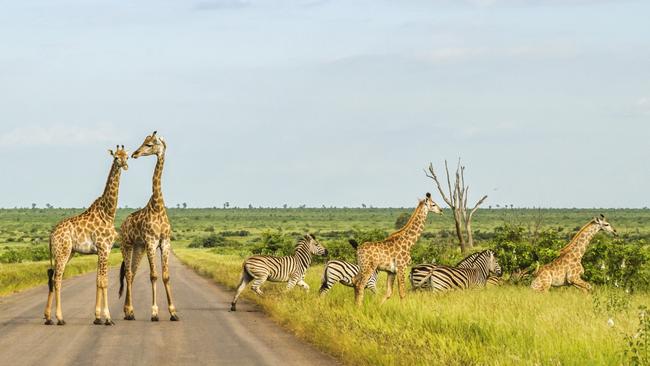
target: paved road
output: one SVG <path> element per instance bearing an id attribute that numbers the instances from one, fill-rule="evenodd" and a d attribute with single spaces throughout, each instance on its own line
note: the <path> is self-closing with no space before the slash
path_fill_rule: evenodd
<path id="1" fill-rule="evenodd" d="M 241 299 L 236 313 L 228 312 L 233 293 L 199 276 L 172 257 L 171 264 L 171 280 L 181 322 L 170 322 L 162 282 L 158 286 L 158 303 L 162 321 L 155 323 L 150 321 L 150 287 L 148 279 L 148 269 L 144 260 L 134 284 L 135 321 L 123 321 L 122 305 L 117 295 L 118 271 L 113 269 L 110 274 L 109 307 L 116 326 L 94 325 L 95 273 L 89 274 L 63 281 L 62 297 L 65 326 L 43 326 L 42 314 L 48 290 L 43 286 L 0 299 L 0 364 L 9 365 L 268 365 L 335 365 L 336 361 L 297 339 L 264 316 L 255 305 Z"/>

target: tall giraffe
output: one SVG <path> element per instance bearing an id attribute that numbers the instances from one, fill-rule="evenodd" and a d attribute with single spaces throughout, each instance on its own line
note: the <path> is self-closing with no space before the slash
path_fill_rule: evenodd
<path id="1" fill-rule="evenodd" d="M 442 215 L 442 210 L 432 199 L 430 193 L 426 193 L 426 197 L 420 201 L 407 223 L 398 231 L 390 235 L 387 239 L 377 242 L 365 242 L 357 248 L 357 260 L 360 270 L 353 280 L 355 291 L 355 299 L 357 306 L 361 306 L 363 302 L 365 285 L 376 270 L 388 272 L 387 290 L 382 303 L 391 297 L 394 281 L 397 276 L 400 299 L 406 296 L 405 283 L 405 272 L 407 267 L 411 262 L 411 248 L 417 241 L 423 231 L 427 216 L 430 211 Z"/>
<path id="2" fill-rule="evenodd" d="M 556 286 L 572 285 L 586 292 L 590 291 L 592 286 L 581 278 L 584 271 L 581 261 L 588 245 L 594 236 L 601 230 L 617 235 L 616 231 L 606 220 L 602 213 L 600 217 L 596 217 L 582 227 L 569 243 L 560 252 L 559 256 L 549 264 L 544 265 L 535 273 L 535 277 L 531 285 L 532 289 L 539 292 L 545 292 L 549 290 L 551 286 Z"/>
<path id="3" fill-rule="evenodd" d="M 117 147 L 116 151 L 108 150 L 113 160 L 102 197 L 95 200 L 91 206 L 81 214 L 65 219 L 56 225 L 50 235 L 49 245 L 51 268 L 47 271 L 49 292 L 44 314 L 45 325 L 52 325 L 51 314 L 51 308 L 54 295 L 56 299 L 56 311 L 57 325 L 64 325 L 60 296 L 62 279 L 66 265 L 73 253 L 90 254 L 97 254 L 98 258 L 96 299 L 94 324 L 101 324 L 102 311 L 105 318 L 104 325 L 113 325 L 108 306 L 107 293 L 107 283 L 108 259 L 110 251 L 117 236 L 114 225 L 114 219 L 116 213 L 121 170 L 128 170 L 128 154 L 123 145 Z"/>
<path id="4" fill-rule="evenodd" d="M 170 320 L 175 321 L 179 320 L 172 298 L 169 269 L 169 258 L 171 247 L 171 228 L 164 203 L 161 185 L 161 180 L 167 146 L 165 140 L 154 131 L 152 135 L 146 137 L 143 143 L 131 156 L 136 159 L 141 156 L 156 155 L 157 159 L 152 181 L 152 195 L 147 205 L 142 209 L 134 212 L 127 217 L 120 228 L 121 248 L 123 259 L 120 274 L 120 286 L 119 295 L 122 295 L 125 276 L 127 282 L 124 312 L 126 320 L 135 320 L 132 300 L 132 287 L 133 279 L 144 252 L 146 252 L 150 267 L 150 276 L 152 291 L 152 321 L 158 321 L 158 307 L 156 303 L 156 283 L 158 276 L 155 264 L 155 252 L 159 247 L 161 252 L 162 277 L 167 297 Z"/>

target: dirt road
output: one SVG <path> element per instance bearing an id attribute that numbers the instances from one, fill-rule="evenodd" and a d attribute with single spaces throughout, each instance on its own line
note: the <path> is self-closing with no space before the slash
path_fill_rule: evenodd
<path id="1" fill-rule="evenodd" d="M 44 326 L 42 317 L 48 289 L 44 286 L 0 299 L 0 363 L 7 365 L 274 365 L 335 365 L 336 361 L 297 339 L 265 317 L 253 304 L 241 300 L 236 313 L 229 312 L 232 292 L 212 283 L 180 264 L 176 258 L 171 259 L 171 279 L 180 322 L 170 322 L 162 283 L 158 284 L 158 304 L 162 321 L 150 322 L 151 294 L 146 259 L 142 264 L 134 282 L 135 321 L 123 321 L 122 304 L 117 295 L 118 281 L 118 269 L 110 272 L 109 303 L 115 326 L 94 325 L 95 273 L 64 280 L 62 291 L 63 314 L 67 324 L 63 326 Z"/>

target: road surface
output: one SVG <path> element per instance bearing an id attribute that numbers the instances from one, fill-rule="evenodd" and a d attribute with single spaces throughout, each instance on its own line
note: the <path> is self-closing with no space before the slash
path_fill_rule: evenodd
<path id="1" fill-rule="evenodd" d="M 160 282 L 157 288 L 160 322 L 150 322 L 151 294 L 147 265 L 144 259 L 134 283 L 135 321 L 123 321 L 122 299 L 118 299 L 119 271 L 113 268 L 109 275 L 109 307 L 115 326 L 94 325 L 95 272 L 63 281 L 62 292 L 63 314 L 67 324 L 63 326 L 44 326 L 42 317 L 47 294 L 47 286 L 42 286 L 0 299 L 0 363 L 6 365 L 274 365 L 336 365 L 337 361 L 296 338 L 271 321 L 252 303 L 240 300 L 237 313 L 228 312 L 233 293 L 199 276 L 172 257 L 170 261 L 172 287 L 180 322 L 169 322 L 164 288 Z"/>

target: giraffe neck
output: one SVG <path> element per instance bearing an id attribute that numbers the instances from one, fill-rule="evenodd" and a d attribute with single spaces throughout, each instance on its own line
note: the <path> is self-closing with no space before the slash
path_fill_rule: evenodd
<path id="1" fill-rule="evenodd" d="M 118 165 L 116 161 L 114 161 L 111 167 L 107 180 L 103 194 L 97 202 L 96 208 L 104 214 L 109 220 L 114 220 L 117 208 L 119 185 L 121 173 L 121 169 Z"/>
<path id="2" fill-rule="evenodd" d="M 600 229 L 599 225 L 592 221 L 586 225 L 575 235 L 567 246 L 561 250 L 561 253 L 565 253 L 570 252 L 575 253 L 579 259 L 583 256 L 589 243 L 595 235 Z"/>
<path id="3" fill-rule="evenodd" d="M 164 210 L 164 203 L 161 184 L 163 168 L 165 159 L 164 152 L 157 156 L 157 161 L 154 172 L 152 180 L 152 195 L 149 204 L 155 211 L 160 211 Z"/>
<path id="4" fill-rule="evenodd" d="M 397 232 L 391 235 L 397 242 L 402 242 L 408 251 L 416 243 L 424 229 L 424 224 L 425 224 L 428 212 L 426 205 L 423 200 L 416 208 L 406 224 Z"/>

